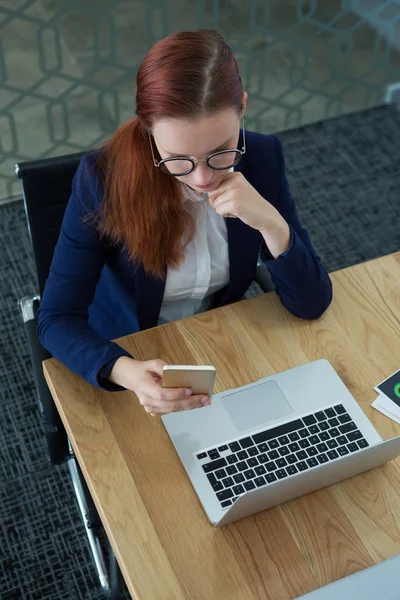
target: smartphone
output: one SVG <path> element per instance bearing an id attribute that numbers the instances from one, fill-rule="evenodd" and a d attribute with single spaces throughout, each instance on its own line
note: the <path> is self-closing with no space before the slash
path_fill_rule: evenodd
<path id="1" fill-rule="evenodd" d="M 193 394 L 207 394 L 211 400 L 213 393 L 216 371 L 215 367 L 207 365 L 165 365 L 163 369 L 162 386 L 166 388 L 191 388 Z"/>

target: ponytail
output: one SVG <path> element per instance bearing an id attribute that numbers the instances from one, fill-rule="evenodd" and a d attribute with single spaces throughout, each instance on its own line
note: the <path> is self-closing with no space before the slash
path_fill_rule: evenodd
<path id="1" fill-rule="evenodd" d="M 182 206 L 180 184 L 178 180 L 164 174 L 153 164 L 147 131 L 137 116 L 122 125 L 100 150 L 97 165 L 101 172 L 104 189 L 104 196 L 97 227 L 101 234 L 124 246 L 131 261 L 144 267 L 151 275 L 161 278 L 165 275 L 165 266 L 177 267 L 182 260 L 184 249 L 194 233 L 194 223 Z"/>

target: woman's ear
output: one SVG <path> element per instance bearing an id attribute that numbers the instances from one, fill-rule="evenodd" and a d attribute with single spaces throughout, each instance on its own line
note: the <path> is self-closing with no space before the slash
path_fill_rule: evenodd
<path id="1" fill-rule="evenodd" d="M 243 95 L 241 107 L 241 116 L 242 118 L 246 110 L 247 104 L 248 94 L 244 90 Z"/>

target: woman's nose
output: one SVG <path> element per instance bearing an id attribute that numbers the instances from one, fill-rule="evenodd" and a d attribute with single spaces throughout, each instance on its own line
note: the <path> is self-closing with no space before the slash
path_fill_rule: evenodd
<path id="1" fill-rule="evenodd" d="M 208 166 L 206 162 L 198 162 L 194 171 L 192 174 L 192 181 L 194 185 L 202 186 L 206 186 L 212 181 L 213 177 L 212 169 Z"/>

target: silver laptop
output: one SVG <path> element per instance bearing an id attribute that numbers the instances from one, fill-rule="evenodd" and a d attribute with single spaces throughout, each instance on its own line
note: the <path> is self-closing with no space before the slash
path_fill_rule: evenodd
<path id="1" fill-rule="evenodd" d="M 400 436 L 384 442 L 328 361 L 322 359 L 263 379 L 251 384 L 214 395 L 211 406 L 167 415 L 162 420 L 184 466 L 209 520 L 215 525 L 224 525 L 376 467 L 400 455 Z"/>
<path id="2" fill-rule="evenodd" d="M 400 558 L 400 554 L 378 564 L 334 582 L 303 596 L 296 600 L 338 600 L 353 600 L 357 599 L 368 600 L 399 600 L 400 596 L 400 584 L 399 580 Z"/>

